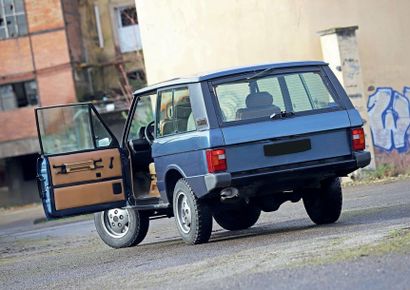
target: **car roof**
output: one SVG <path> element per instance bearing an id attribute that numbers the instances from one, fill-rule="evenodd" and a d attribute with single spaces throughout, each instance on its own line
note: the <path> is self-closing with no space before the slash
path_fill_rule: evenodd
<path id="1" fill-rule="evenodd" d="M 263 64 L 246 66 L 225 69 L 204 73 L 199 74 L 186 77 L 177 78 L 169 80 L 148 86 L 135 91 L 133 95 L 139 94 L 143 94 L 147 92 L 163 88 L 182 84 L 186 84 L 204 81 L 231 75 L 269 69 L 294 67 L 313 66 L 320 66 L 327 65 L 327 63 L 320 61 L 299 61 L 295 62 L 280 62 Z"/>

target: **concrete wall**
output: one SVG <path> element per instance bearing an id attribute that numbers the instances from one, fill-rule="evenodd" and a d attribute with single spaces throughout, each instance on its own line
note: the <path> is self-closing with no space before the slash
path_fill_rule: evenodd
<path id="1" fill-rule="evenodd" d="M 144 61 L 142 51 L 137 51 L 121 54 L 119 49 L 119 45 L 117 31 L 117 20 L 114 12 L 117 7 L 134 6 L 133 0 L 99 0 L 97 1 L 81 1 L 79 7 L 79 12 L 81 16 L 81 30 L 84 48 L 86 55 L 83 65 L 82 71 L 86 71 L 90 79 L 91 85 L 88 92 L 84 91 L 78 95 L 80 99 L 85 95 L 94 93 L 109 92 L 114 89 L 120 90 L 119 81 L 120 77 L 116 65 L 123 63 L 126 71 L 144 70 Z M 100 40 L 97 31 L 97 23 L 95 11 L 95 6 L 98 7 L 102 36 L 101 41 L 103 46 L 100 48 Z"/>
<path id="2" fill-rule="evenodd" d="M 35 175 L 35 161 L 38 155 L 28 155 L 12 158 L 7 158 L 5 161 L 5 165 L 7 169 L 5 173 L 6 184 L 2 187 L 0 187 L 0 208 L 5 207 L 41 202 L 37 189 L 36 182 L 32 175 Z M 25 175 L 24 171 L 29 171 Z"/>
<path id="3" fill-rule="evenodd" d="M 153 83 L 187 74 L 233 66 L 288 60 L 323 60 L 320 38 L 316 32 L 335 27 L 342 27 L 358 25 L 357 37 L 363 80 L 363 85 L 366 104 L 369 97 L 371 101 L 367 106 L 376 152 L 376 159 L 380 162 L 393 162 L 397 165 L 410 163 L 409 117 L 410 113 L 410 77 L 408 71 L 410 64 L 410 18 L 408 14 L 410 7 L 410 1 L 406 0 L 280 0 L 201 0 L 197 1 L 183 0 L 136 0 L 136 5 L 139 16 L 148 82 Z M 387 113 L 389 117 L 386 122 L 383 118 Z"/>
<path id="4" fill-rule="evenodd" d="M 359 112 L 363 120 L 366 145 L 365 150 L 369 151 L 374 157 L 374 151 L 371 130 L 369 124 L 369 118 L 367 110 L 366 97 L 363 86 L 363 80 L 361 64 L 356 34 L 357 26 L 352 26 L 350 27 L 342 27 L 324 30 L 326 31 L 320 31 L 323 60 L 327 62 L 344 88 L 352 103 Z M 373 157 L 370 165 L 366 168 L 371 169 L 375 169 L 375 161 Z"/>

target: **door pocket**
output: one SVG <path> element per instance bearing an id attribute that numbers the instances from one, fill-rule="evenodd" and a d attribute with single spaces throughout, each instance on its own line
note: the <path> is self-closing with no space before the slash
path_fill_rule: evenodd
<path id="1" fill-rule="evenodd" d="M 117 195 L 122 193 L 122 183 L 120 182 L 116 182 L 118 183 L 114 183 L 112 184 L 113 192 L 114 195 Z"/>
<path id="2" fill-rule="evenodd" d="M 264 147 L 264 155 L 267 156 L 276 156 L 297 153 L 307 151 L 311 149 L 311 143 L 310 139 L 303 139 L 301 140 L 284 142 L 266 145 Z"/>
<path id="3" fill-rule="evenodd" d="M 81 207 L 102 204 L 119 201 L 125 200 L 125 196 L 122 194 L 117 194 L 113 191 L 114 187 L 119 187 L 122 193 L 122 180 L 117 180 L 113 181 L 107 181 L 95 183 L 88 184 L 84 184 L 66 187 L 56 188 L 55 187 L 54 192 L 55 206 L 56 210 L 61 210 Z M 115 186 L 115 184 L 119 184 L 119 186 Z"/>

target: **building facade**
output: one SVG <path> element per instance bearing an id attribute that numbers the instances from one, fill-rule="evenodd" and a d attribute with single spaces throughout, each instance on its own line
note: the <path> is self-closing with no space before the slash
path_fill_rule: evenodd
<path id="1" fill-rule="evenodd" d="M 136 0 L 136 6 L 141 24 L 141 37 L 145 53 L 145 62 L 148 82 L 152 83 L 194 73 L 227 67 L 280 61 L 303 60 L 324 60 L 328 62 L 346 89 L 353 102 L 359 109 L 366 122 L 369 150 L 374 152 L 376 166 L 387 164 L 394 165 L 394 170 L 405 171 L 410 169 L 410 76 L 408 72 L 410 65 L 410 19 L 408 15 L 410 0 L 314 0 L 236 0 L 216 1 L 162 0 L 156 1 Z M 164 23 L 164 19 L 172 19 L 170 26 Z"/>
<path id="2" fill-rule="evenodd" d="M 39 147 L 34 115 L 34 107 L 41 106 L 72 103 L 78 101 L 99 101 L 99 107 L 109 121 L 116 127 L 121 123 L 121 111 L 126 108 L 129 96 L 130 87 L 140 87 L 145 81 L 144 68 L 138 21 L 133 1 L 107 0 L 92 1 L 80 0 L 0 0 L 0 186 L 0 206 L 38 201 L 35 185 L 35 166 Z"/>

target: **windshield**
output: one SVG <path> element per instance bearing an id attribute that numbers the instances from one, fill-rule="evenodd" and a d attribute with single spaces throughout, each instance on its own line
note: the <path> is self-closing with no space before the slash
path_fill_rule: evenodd
<path id="1" fill-rule="evenodd" d="M 245 78 L 231 82 L 221 83 L 213 86 L 220 108 L 223 122 L 229 122 L 267 117 L 271 117 L 282 112 L 293 113 L 338 107 L 338 106 L 319 72 L 303 72 L 278 75 L 262 76 L 258 78 Z"/>

